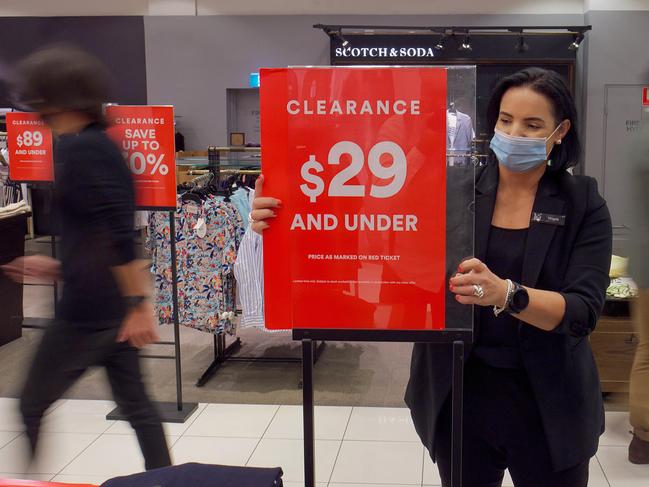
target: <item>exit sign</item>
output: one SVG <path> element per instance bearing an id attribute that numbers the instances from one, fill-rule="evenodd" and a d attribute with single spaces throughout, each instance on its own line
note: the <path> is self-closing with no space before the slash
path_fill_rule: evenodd
<path id="1" fill-rule="evenodd" d="M 644 87 L 643 90 L 643 103 L 642 101 L 643 106 L 649 106 L 649 87 Z"/>

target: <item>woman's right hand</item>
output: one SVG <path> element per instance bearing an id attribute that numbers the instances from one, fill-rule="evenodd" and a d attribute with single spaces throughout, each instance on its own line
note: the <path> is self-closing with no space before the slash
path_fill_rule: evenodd
<path id="1" fill-rule="evenodd" d="M 260 235 L 270 226 L 268 221 L 276 216 L 276 210 L 281 208 L 281 201 L 275 198 L 263 196 L 263 188 L 264 176 L 260 175 L 255 184 L 255 197 L 253 201 L 251 216 L 251 226 L 254 231 Z"/>

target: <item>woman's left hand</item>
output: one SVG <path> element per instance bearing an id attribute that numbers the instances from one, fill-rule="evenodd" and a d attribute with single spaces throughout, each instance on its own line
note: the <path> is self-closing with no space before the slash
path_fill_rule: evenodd
<path id="1" fill-rule="evenodd" d="M 486 265 L 478 259 L 473 258 L 462 262 L 458 269 L 458 273 L 454 277 L 450 279 L 450 291 L 456 295 L 456 299 L 459 303 L 467 305 L 496 306 L 503 306 L 505 301 L 508 287 L 506 280 L 500 278 L 488 269 Z M 475 295 L 475 285 L 480 286 L 484 293 L 482 299 Z"/>

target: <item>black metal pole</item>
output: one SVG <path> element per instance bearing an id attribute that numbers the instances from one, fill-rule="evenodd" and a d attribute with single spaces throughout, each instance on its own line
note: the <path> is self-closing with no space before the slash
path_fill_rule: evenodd
<path id="1" fill-rule="evenodd" d="M 170 243 L 172 274 L 172 309 L 174 333 L 176 373 L 177 405 L 178 412 L 183 410 L 182 384 L 181 369 L 181 355 L 180 344 L 178 290 L 177 283 L 177 262 L 176 243 L 175 212 L 170 210 L 169 214 L 171 242 Z"/>
<path id="2" fill-rule="evenodd" d="M 54 306 L 55 316 L 58 316 L 58 283 L 55 278 L 53 282 Z M 53 259 L 56 259 L 57 252 L 56 251 L 56 237 L 52 228 L 51 243 L 51 254 Z"/>
<path id="3" fill-rule="evenodd" d="M 305 487 L 315 487 L 315 442 L 314 419 L 314 400 L 313 377 L 313 365 L 314 351 L 312 339 L 302 339 L 303 373 L 303 410 L 304 432 L 304 449 Z"/>
<path id="4" fill-rule="evenodd" d="M 142 358 L 169 359 L 175 360 L 176 370 L 176 389 L 177 401 L 161 402 L 155 402 L 159 412 L 162 422 L 183 423 L 198 409 L 198 403 L 193 402 L 189 403 L 183 403 L 181 364 L 180 331 L 178 288 L 178 277 L 175 218 L 175 211 L 169 211 L 170 233 L 171 270 L 172 272 L 172 313 L 174 332 L 174 340 L 171 342 L 158 342 L 158 344 L 174 345 L 175 352 L 173 356 L 153 355 L 142 355 Z M 113 421 L 127 419 L 119 408 L 116 408 L 107 415 L 107 419 Z"/>
<path id="5" fill-rule="evenodd" d="M 463 423 L 462 413 L 463 411 L 463 386 L 464 364 L 464 341 L 453 341 L 453 377 L 452 400 L 452 442 L 451 463 L 452 467 L 451 476 L 451 487 L 462 487 L 462 457 Z"/>

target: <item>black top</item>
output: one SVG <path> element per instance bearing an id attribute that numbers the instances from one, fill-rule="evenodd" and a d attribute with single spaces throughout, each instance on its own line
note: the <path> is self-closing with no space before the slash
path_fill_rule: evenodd
<path id="1" fill-rule="evenodd" d="M 104 322 L 111 321 L 117 327 L 127 311 L 117 284 L 110 268 L 135 260 L 134 227 L 135 198 L 131 175 L 117 146 L 109 139 L 101 126 L 94 123 L 78 134 L 61 136 L 55 148 L 55 195 L 61 226 L 61 258 L 63 271 L 64 287 L 58 311 L 58 318 L 88 326 L 106 326 Z"/>
<path id="2" fill-rule="evenodd" d="M 494 367 L 505 368 L 521 368 L 522 362 L 518 338 L 519 320 L 504 312 L 497 317 L 493 314 L 493 308 L 490 306 L 477 308 L 481 325 L 473 354 L 475 358 Z M 520 282 L 521 278 L 525 248 L 527 241 L 528 229 L 507 229 L 496 227 L 492 225 L 490 231 L 485 262 L 489 269 L 496 275 L 504 279 L 510 279 L 516 282 Z"/>
<path id="3" fill-rule="evenodd" d="M 560 221 L 548 222 L 532 221 L 529 227 L 520 284 L 531 288 L 559 292 L 566 301 L 565 314 L 560 324 L 550 332 L 523 323 L 519 328 L 519 341 L 524 368 L 537 402 L 554 468 L 558 471 L 570 468 L 591 458 L 597 451 L 599 437 L 604 427 L 604 414 L 599 376 L 587 335 L 595 328 L 603 305 L 608 284 L 612 249 L 612 228 L 610 214 L 593 178 L 562 173 L 546 173 L 540 181 L 533 208 L 533 212 L 566 217 Z M 405 399 L 411 410 L 416 430 L 434 459 L 437 446 L 436 439 L 439 414 L 451 392 L 452 380 L 453 347 L 448 344 L 434 344 L 416 343 L 413 349 L 410 379 Z M 499 181 L 498 165 L 490 164 L 476 170 L 475 205 L 468 208 L 449 197 L 447 204 L 447 215 L 463 215 L 475 208 L 475 257 L 485 262 L 488 241 Z M 466 238 L 463 232 L 447 233 L 447 248 L 460 247 Z M 449 262 L 447 268 L 448 279 L 457 272 L 457 262 Z M 450 166 L 447 177 L 461 177 L 463 173 Z M 477 312 L 474 326 L 478 337 L 482 326 Z M 470 343 L 466 348 L 467 355 L 473 351 Z"/>

